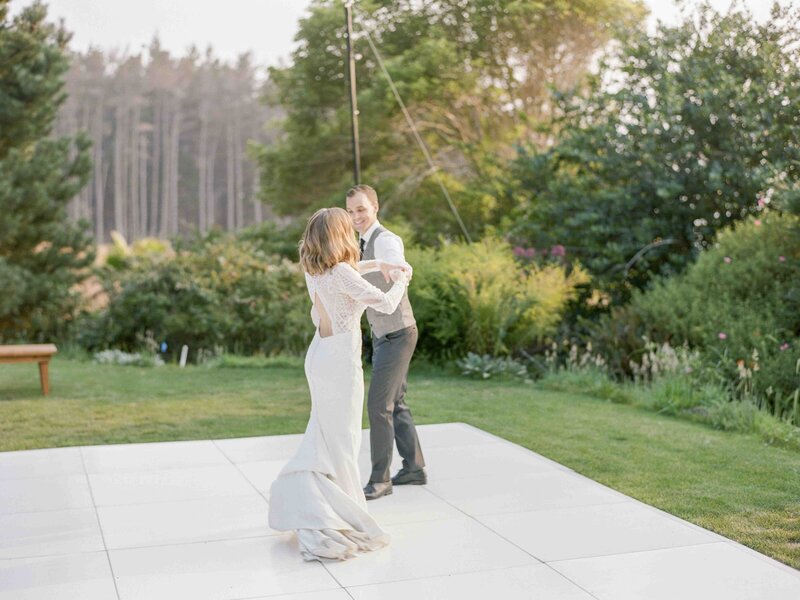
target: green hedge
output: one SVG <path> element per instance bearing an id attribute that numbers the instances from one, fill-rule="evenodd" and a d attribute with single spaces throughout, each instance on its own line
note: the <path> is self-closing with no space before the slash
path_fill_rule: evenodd
<path id="1" fill-rule="evenodd" d="M 250 232 L 243 236 L 219 235 L 178 245 L 178 253 L 146 253 L 127 255 L 104 273 L 109 302 L 104 311 L 85 317 L 79 344 L 90 350 L 106 349 L 137 350 L 166 342 L 170 353 L 177 353 L 182 345 L 188 344 L 193 361 L 199 351 L 217 353 L 221 350 L 243 354 L 301 354 L 314 334 L 309 315 L 310 304 L 299 264 L 263 250 L 271 245 Z M 415 268 L 409 293 L 421 333 L 419 354 L 441 361 L 461 357 L 469 352 L 510 355 L 551 333 L 560 321 L 562 310 L 575 294 L 575 288 L 588 278 L 578 267 L 567 274 L 564 267 L 555 264 L 542 267 L 519 265 L 507 244 L 493 239 L 473 244 L 447 244 L 437 249 L 409 249 L 407 258 Z"/>
<path id="2" fill-rule="evenodd" d="M 193 358 L 199 350 L 213 353 L 219 350 L 249 354 L 301 353 L 314 333 L 308 313 L 310 304 L 302 274 L 297 264 L 263 252 L 253 242 L 238 240 L 228 236 L 198 246 L 195 252 L 182 251 L 175 256 L 145 256 L 131 258 L 123 271 L 108 270 L 105 275 L 109 301 L 107 309 L 86 319 L 80 343 L 89 349 L 115 348 L 134 351 L 149 343 L 157 346 L 166 341 L 170 353 L 178 352 L 183 344 L 188 345 Z"/>

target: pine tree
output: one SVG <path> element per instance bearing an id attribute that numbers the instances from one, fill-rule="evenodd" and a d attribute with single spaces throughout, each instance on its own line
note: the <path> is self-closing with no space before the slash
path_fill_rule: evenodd
<path id="1" fill-rule="evenodd" d="M 20 340 L 31 341 L 50 339 L 63 333 L 75 312 L 79 298 L 74 288 L 84 277 L 93 260 L 93 251 L 84 222 L 70 223 L 67 217 L 67 204 L 87 183 L 91 170 L 88 141 L 83 137 L 54 139 L 50 137 L 57 112 L 64 99 L 63 76 L 69 66 L 65 48 L 70 37 L 62 27 L 47 23 L 46 7 L 37 1 L 13 18 L 9 17 L 8 0 L 0 0 L 0 291 L 0 341 Z"/>

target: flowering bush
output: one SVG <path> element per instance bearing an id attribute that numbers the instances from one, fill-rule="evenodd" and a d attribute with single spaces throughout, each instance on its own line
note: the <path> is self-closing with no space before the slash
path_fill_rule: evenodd
<path id="1" fill-rule="evenodd" d="M 800 412 L 796 400 L 800 386 L 797 369 L 800 353 L 800 253 L 796 236 L 800 221 L 797 217 L 767 213 L 759 219 L 750 220 L 720 234 L 716 246 L 703 254 L 684 274 L 658 283 L 650 291 L 635 295 L 628 312 L 646 325 L 651 339 L 680 345 L 685 343 L 700 352 L 710 375 L 720 375 L 736 396 L 767 408 L 777 416 L 800 423 Z"/>
<path id="2" fill-rule="evenodd" d="M 511 248 L 504 242 L 492 238 L 471 244 L 445 244 L 441 248 L 409 249 L 406 257 L 415 269 L 409 293 L 415 316 L 421 331 L 419 346 L 421 352 L 435 358 L 450 359 L 465 355 L 469 352 L 499 356 L 513 354 L 552 333 L 560 322 L 562 313 L 568 302 L 575 297 L 577 287 L 587 282 L 589 278 L 579 266 L 568 272 L 563 265 L 523 265 L 515 261 Z"/>

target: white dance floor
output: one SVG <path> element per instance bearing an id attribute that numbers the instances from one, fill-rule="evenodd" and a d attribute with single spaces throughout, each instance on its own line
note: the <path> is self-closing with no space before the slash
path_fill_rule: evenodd
<path id="1" fill-rule="evenodd" d="M 523 448 L 462 423 L 419 427 L 428 466 L 429 485 L 396 487 L 393 495 L 368 504 L 372 513 L 392 536 L 391 546 L 344 563 L 303 563 L 291 536 L 270 530 L 266 523 L 269 484 L 300 441 L 297 435 L 224 440 L 100 446 L 0 453 L 0 600 L 255 600 L 426 600 L 430 599 L 573 600 L 799 600 L 800 573 L 729 540 L 632 499 Z M 362 473 L 368 473 L 368 444 L 366 435 L 361 458 Z"/>

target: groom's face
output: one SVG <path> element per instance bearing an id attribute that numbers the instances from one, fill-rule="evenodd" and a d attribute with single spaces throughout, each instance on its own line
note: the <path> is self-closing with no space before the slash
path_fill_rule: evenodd
<path id="1" fill-rule="evenodd" d="M 367 232 L 377 219 L 378 208 L 369 200 L 365 194 L 359 192 L 351 197 L 347 197 L 346 202 L 347 211 L 351 218 L 354 227 L 358 233 L 362 235 Z"/>

